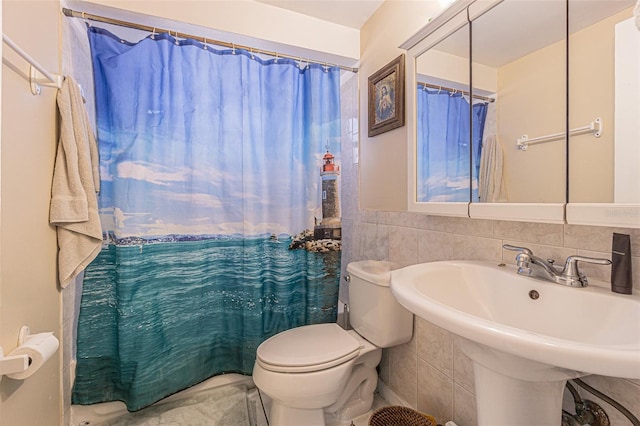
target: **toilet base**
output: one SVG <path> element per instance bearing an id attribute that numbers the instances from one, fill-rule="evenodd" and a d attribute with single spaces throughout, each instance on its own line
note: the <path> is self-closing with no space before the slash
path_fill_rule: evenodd
<path id="1" fill-rule="evenodd" d="M 332 414 L 338 421 L 345 421 L 359 416 L 369 411 L 373 405 L 374 393 L 377 386 L 378 375 L 374 365 L 374 368 L 364 363 L 356 366 L 348 381 L 346 386 L 337 402 L 333 405 L 325 409 L 328 414 Z"/>
<path id="2" fill-rule="evenodd" d="M 288 407 L 274 400 L 272 401 L 269 419 L 270 426 L 298 426 L 302 425 L 309 426 L 325 426 L 324 409 L 303 409 Z"/>

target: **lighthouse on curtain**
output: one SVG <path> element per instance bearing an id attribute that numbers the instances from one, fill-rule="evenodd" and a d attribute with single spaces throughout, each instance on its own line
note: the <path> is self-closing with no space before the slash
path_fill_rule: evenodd
<path id="1" fill-rule="evenodd" d="M 338 177 L 340 173 L 339 166 L 335 165 L 335 158 L 329 151 L 329 147 L 327 143 L 325 156 L 323 156 L 320 174 L 322 182 L 322 218 L 320 222 L 315 224 L 314 231 L 314 239 L 341 239 L 341 226 L 339 202 L 338 181 Z"/>

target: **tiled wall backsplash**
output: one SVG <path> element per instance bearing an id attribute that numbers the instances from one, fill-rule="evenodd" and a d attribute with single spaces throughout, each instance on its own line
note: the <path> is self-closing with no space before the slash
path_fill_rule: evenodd
<path id="1" fill-rule="evenodd" d="M 343 218 L 343 222 L 349 222 L 344 236 L 347 249 L 342 258 L 347 262 L 363 259 L 390 260 L 403 266 L 425 262 L 454 259 L 499 261 L 514 264 L 516 253 L 502 248 L 503 243 L 529 247 L 538 257 L 553 258 L 560 263 L 570 255 L 611 258 L 612 233 L 617 232 L 631 234 L 634 289 L 640 290 L 640 229 L 631 229 L 502 221 L 433 216 L 429 216 L 419 213 L 402 212 L 358 211 L 351 220 Z M 591 285 L 609 286 L 611 270 L 610 266 L 593 265 L 584 262 L 579 265 L 591 280 Z"/>

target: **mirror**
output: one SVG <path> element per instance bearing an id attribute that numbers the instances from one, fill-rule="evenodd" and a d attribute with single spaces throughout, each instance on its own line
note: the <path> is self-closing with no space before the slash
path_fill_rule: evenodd
<path id="1" fill-rule="evenodd" d="M 471 198 L 470 162 L 471 162 L 468 95 L 470 90 L 469 61 L 469 25 L 466 24 L 416 58 L 416 84 L 414 88 L 416 103 L 416 203 L 435 202 L 449 202 L 468 203 Z"/>
<path id="2" fill-rule="evenodd" d="M 616 225 L 640 227 L 640 138 L 640 29 L 636 27 L 633 16 L 634 0 L 607 0 L 591 1 L 569 0 L 570 29 L 569 50 L 569 161 L 569 204 L 567 210 L 568 223 Z"/>
<path id="3" fill-rule="evenodd" d="M 408 123 L 410 167 L 409 174 L 409 210 L 481 218 L 554 223 L 566 223 L 573 224 L 640 227 L 640 106 L 640 31 L 632 20 L 634 0 L 574 0 L 543 2 L 520 0 L 457 0 L 400 47 L 409 49 L 409 65 L 406 75 L 411 88 L 417 81 L 441 78 L 435 85 L 452 82 L 453 89 L 459 89 L 452 75 L 434 76 L 432 70 L 418 70 L 418 64 L 432 61 L 431 47 L 441 55 L 465 56 L 461 53 L 471 47 L 471 92 L 474 100 L 472 140 L 469 145 L 472 155 L 469 165 L 471 178 L 470 202 L 465 213 L 461 203 L 421 196 L 417 188 L 424 175 L 418 175 L 417 134 L 419 110 Z M 471 22 L 472 46 L 464 32 L 452 31 L 463 26 L 455 20 L 461 15 Z M 476 104 L 486 103 L 487 110 L 483 126 L 476 114 Z M 417 110 L 416 94 L 409 98 L 409 112 Z"/>
<path id="4" fill-rule="evenodd" d="M 458 0 L 439 13 L 421 30 L 400 47 L 408 49 L 406 69 L 407 89 L 407 122 L 409 166 L 408 175 L 408 209 L 431 214 L 468 217 L 468 207 L 471 197 L 471 157 L 468 94 L 470 90 L 470 27 L 466 8 L 475 0 Z"/>
<path id="5" fill-rule="evenodd" d="M 409 202 L 409 209 L 434 213 L 433 208 L 426 210 L 421 204 L 447 203 L 451 201 L 462 202 L 463 198 L 437 193 L 425 196 L 424 182 L 441 180 L 450 187 L 463 187 L 468 196 L 467 215 L 473 217 L 563 223 L 566 197 L 566 139 L 563 132 L 566 127 L 566 7 L 563 1 L 547 2 L 542 8 L 538 1 L 505 0 L 491 2 L 467 1 L 463 13 L 471 22 L 471 43 L 469 39 L 469 26 L 448 32 L 436 42 L 426 43 L 428 48 L 419 50 L 425 43 L 415 43 L 408 52 L 416 57 L 415 74 L 418 93 L 422 82 L 429 83 L 423 90 L 434 93 L 446 86 L 469 102 L 473 99 L 466 121 L 468 149 L 472 153 L 468 162 L 461 152 L 456 164 L 451 158 L 446 163 L 447 174 L 457 167 L 460 175 L 472 181 L 463 186 L 462 180 L 432 178 L 420 169 L 432 161 L 425 159 L 424 144 L 418 141 L 434 124 L 425 120 L 424 102 L 417 102 L 420 96 L 416 93 L 414 133 L 409 135 L 415 148 L 409 154 L 415 156 L 414 174 L 410 175 L 415 189 Z M 471 80 L 456 79 L 464 66 L 449 66 L 442 58 L 471 59 Z M 538 136 L 561 134 L 551 143 L 537 142 Z M 427 38 L 435 38 L 440 30 L 434 30 Z M 518 145 L 518 140 L 528 139 L 529 143 Z M 472 81 L 472 90 L 464 89 Z M 462 7 L 459 0 L 452 5 Z"/>
<path id="6" fill-rule="evenodd" d="M 564 132 L 566 121 L 566 9 L 563 1 L 543 2 L 514 0 L 506 0 L 473 21 L 472 68 L 474 93 L 489 93 L 496 101 L 489 104 L 484 128 L 478 129 L 482 144 L 474 153 L 476 162 L 481 165 L 478 181 L 480 191 L 473 203 L 565 203 L 566 147 Z"/>

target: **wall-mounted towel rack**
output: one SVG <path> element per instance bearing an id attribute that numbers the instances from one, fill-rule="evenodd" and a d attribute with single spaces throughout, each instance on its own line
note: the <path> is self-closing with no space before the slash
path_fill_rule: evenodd
<path id="1" fill-rule="evenodd" d="M 558 133 L 532 138 L 528 138 L 528 135 L 524 135 L 520 138 L 517 139 L 516 145 L 518 150 L 526 151 L 529 145 L 556 140 L 565 137 L 565 132 Z M 594 137 L 598 138 L 602 135 L 603 127 L 602 119 L 598 116 L 594 121 L 585 126 L 584 126 L 569 130 L 569 135 L 579 135 L 588 133 L 592 133 Z"/>
<path id="2" fill-rule="evenodd" d="M 34 95 L 38 95 L 42 92 L 40 86 L 60 88 L 62 83 L 62 76 L 50 73 L 14 42 L 5 34 L 3 32 L 2 37 L 3 42 L 12 49 L 20 56 L 30 64 L 30 73 L 29 80 L 31 91 Z M 44 79 L 39 77 L 38 72 L 44 77 Z"/>

